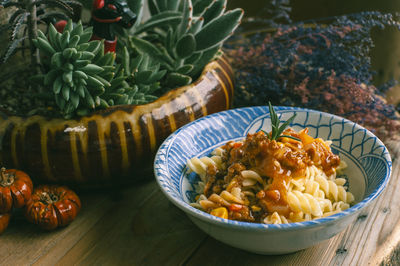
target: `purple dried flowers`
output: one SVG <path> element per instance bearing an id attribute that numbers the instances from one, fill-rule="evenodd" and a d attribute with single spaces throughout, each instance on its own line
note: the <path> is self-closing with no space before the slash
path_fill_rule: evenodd
<path id="1" fill-rule="evenodd" d="M 371 29 L 375 27 L 394 26 L 399 27 L 398 19 L 389 14 L 382 14 L 378 12 L 367 12 L 348 16 L 339 17 L 326 24 L 304 24 L 300 23 L 290 26 L 280 26 L 272 33 L 260 33 L 250 38 L 238 37 L 227 50 L 231 58 L 235 58 L 233 65 L 236 71 L 237 83 L 235 106 L 263 105 L 267 101 L 271 101 L 275 105 L 299 106 L 323 111 L 343 116 L 372 130 L 379 136 L 386 139 L 400 136 L 400 125 L 399 116 L 393 105 L 388 105 L 382 96 L 382 91 L 371 84 L 373 73 L 370 67 L 369 51 L 373 44 L 370 34 Z"/>

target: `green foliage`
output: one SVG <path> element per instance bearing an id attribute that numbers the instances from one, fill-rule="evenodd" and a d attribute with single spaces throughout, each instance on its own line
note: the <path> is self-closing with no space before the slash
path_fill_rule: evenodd
<path id="1" fill-rule="evenodd" d="M 160 79 L 162 79 L 166 72 L 166 70 L 160 70 L 160 64 L 154 63 L 147 54 L 140 54 L 133 58 L 132 59 L 126 46 L 123 50 L 122 63 L 117 65 L 115 78 L 111 82 L 111 86 L 107 88 L 105 94 L 101 97 L 107 100 L 108 105 L 133 104 L 144 104 L 153 101 L 158 98 L 152 94 L 160 88 Z"/>
<path id="2" fill-rule="evenodd" d="M 90 41 L 92 34 L 92 27 L 84 29 L 81 23 L 74 25 L 70 20 L 62 33 L 57 32 L 53 25 L 49 24 L 46 36 L 42 31 L 35 31 L 37 36 L 29 38 L 40 51 L 42 74 L 32 77 L 32 81 L 40 83 L 45 90 L 41 93 L 41 97 L 54 99 L 54 103 L 60 110 L 62 115 L 67 118 L 79 115 L 85 115 L 96 109 L 106 108 L 113 105 L 134 104 L 145 104 L 154 100 L 167 90 L 189 84 L 199 76 L 205 65 L 220 55 L 221 45 L 232 33 L 239 24 L 243 14 L 241 9 L 225 12 L 226 0 L 201 1 L 197 0 L 149 0 L 150 18 L 142 24 L 141 20 L 144 0 L 128 1 L 130 7 L 139 19 L 130 30 L 123 29 L 113 24 L 113 28 L 118 36 L 117 54 L 113 53 L 104 54 L 104 44 L 99 41 Z M 68 3 L 73 0 L 36 0 L 42 5 L 63 9 L 69 16 Z M 14 29 L 19 30 L 19 22 L 26 19 L 23 11 L 19 11 L 11 18 L 15 23 Z M 47 11 L 37 17 L 43 19 L 57 15 Z M 12 47 L 17 46 L 23 39 L 16 38 Z"/>
<path id="3" fill-rule="evenodd" d="M 104 47 L 102 42 L 96 40 L 88 42 L 92 35 L 92 27 L 83 29 L 81 22 L 74 26 L 71 20 L 69 20 L 62 34 L 57 31 L 51 23 L 49 29 L 48 38 L 40 31 L 38 31 L 38 38 L 33 40 L 40 52 L 46 55 L 50 59 L 43 63 L 48 67 L 47 73 L 39 76 L 43 82 L 44 87 L 48 89 L 48 93 L 53 94 L 56 103 L 64 117 L 70 117 L 75 114 L 87 114 L 90 110 L 110 106 L 106 99 L 101 98 L 107 89 L 109 94 L 113 87 L 115 53 L 110 53 L 104 54 Z"/>
<path id="4" fill-rule="evenodd" d="M 149 0 L 149 7 L 151 15 L 150 19 L 139 25 L 132 30 L 135 36 L 129 36 L 125 44 L 129 46 L 132 50 L 141 54 L 147 54 L 151 60 L 159 63 L 161 69 L 167 70 L 167 74 L 162 81 L 162 87 L 167 88 L 173 88 L 186 85 L 190 83 L 199 76 L 205 65 L 217 57 L 224 41 L 230 36 L 240 23 L 243 13 L 242 9 L 237 9 L 225 12 L 226 0 L 215 0 L 211 1 L 199 0 L 171 0 L 167 1 L 161 0 Z"/>
<path id="5" fill-rule="evenodd" d="M 266 133 L 270 140 L 277 140 L 280 138 L 284 137 L 293 139 L 297 141 L 301 140 L 291 135 L 282 135 L 282 134 L 286 128 L 290 125 L 296 116 L 298 114 L 296 113 L 280 126 L 281 121 L 279 119 L 271 103 L 271 102 L 268 103 L 269 107 L 270 117 L 272 130 L 270 134 Z"/>
<path id="6" fill-rule="evenodd" d="M 167 70 L 160 70 L 160 64 L 152 60 L 149 54 L 142 54 L 132 57 L 126 48 L 124 48 L 120 60 L 120 64 L 115 64 L 115 53 L 104 53 L 104 46 L 102 42 L 95 40 L 89 41 L 92 35 L 92 27 L 84 29 L 81 23 L 74 25 L 70 19 L 62 33 L 57 32 L 54 26 L 50 24 L 47 38 L 43 32 L 38 31 L 38 38 L 34 39 L 34 43 L 49 60 L 42 62 L 48 69 L 45 74 L 36 76 L 35 80 L 40 82 L 47 90 L 47 94 L 54 95 L 55 102 L 64 117 L 68 118 L 77 115 L 87 115 L 91 110 L 105 108 L 115 105 L 130 104 L 142 104 L 154 101 L 157 97 L 152 94 L 160 88 L 160 81 L 164 76 Z"/>
<path id="7" fill-rule="evenodd" d="M 0 0 L 0 8 L 6 8 L 13 7 L 11 16 L 6 24 L 1 25 L 0 30 L 0 34 L 10 33 L 10 39 L 1 61 L 5 63 L 29 35 L 29 41 L 36 37 L 37 24 L 45 24 L 55 19 L 65 19 L 73 16 L 73 10 L 72 5 L 79 5 L 79 3 L 72 0 L 41 0 L 37 1 L 31 0 Z M 31 47 L 31 51 L 33 64 L 39 64 L 36 61 L 37 57 L 34 57 L 35 50 L 32 44 Z"/>

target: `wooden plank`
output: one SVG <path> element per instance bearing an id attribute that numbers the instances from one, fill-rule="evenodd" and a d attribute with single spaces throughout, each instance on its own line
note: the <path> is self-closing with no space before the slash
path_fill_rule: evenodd
<path id="1" fill-rule="evenodd" d="M 60 242 L 60 244 L 55 246 L 34 263 L 36 265 L 54 265 L 67 255 L 75 245 L 93 231 L 93 229 L 104 221 L 110 218 L 115 210 L 119 209 L 120 202 L 129 202 L 129 203 L 133 209 L 139 204 L 145 201 L 146 195 L 151 193 L 154 189 L 154 183 L 148 181 L 147 183 L 141 184 L 125 189 L 112 190 L 108 192 L 101 192 L 95 195 L 98 198 L 106 198 L 98 206 L 99 210 L 98 219 L 92 222 L 90 227 L 81 228 L 77 228 L 73 232 Z M 98 235 L 101 232 L 95 232 L 95 236 L 91 241 L 96 242 L 102 237 Z M 86 213 L 83 218 L 85 219 L 92 220 L 92 214 Z M 92 248 L 92 242 L 87 242 L 87 248 Z M 117 226 L 114 230 L 118 230 Z"/>
<path id="2" fill-rule="evenodd" d="M 99 219 L 104 211 L 101 207 L 107 202 L 105 198 L 99 197 L 95 195 L 88 195 L 81 198 L 83 203 L 81 212 L 73 223 L 64 228 L 49 232 L 40 229 L 34 225 L 29 223 L 23 218 L 22 211 L 17 212 L 11 221 L 9 227 L 0 238 L 0 265 L 14 265 L 31 264 L 38 260 L 42 255 L 47 254 L 53 249 L 60 246 L 64 246 L 75 239 L 78 238 Z"/>
<path id="3" fill-rule="evenodd" d="M 74 264 L 81 265 L 175 265 L 185 260 L 195 250 L 206 235 L 198 230 L 188 219 L 185 214 L 172 205 L 153 182 L 151 186 L 154 193 L 149 193 L 142 190 L 137 191 L 136 195 L 132 194 L 113 208 L 80 240 L 76 244 L 57 264 L 61 265 L 70 265 Z M 150 197 L 142 205 L 134 203 L 145 197 L 144 193 Z"/>
<path id="4" fill-rule="evenodd" d="M 397 207 L 400 203 L 400 199 L 396 192 L 400 190 L 400 161 L 398 157 L 400 150 L 400 143 L 394 146 L 394 163 L 392 178 L 386 190 L 378 200 L 359 216 L 355 223 L 339 235 L 316 246 L 296 253 L 279 256 L 265 256 L 253 254 L 230 247 L 209 237 L 201 231 L 189 220 L 185 214 L 169 202 L 159 189 L 156 182 L 152 181 L 121 189 L 86 193 L 82 196 L 83 208 L 77 219 L 69 227 L 51 232 L 45 232 L 26 222 L 21 215 L 14 217 L 9 229 L 0 237 L 0 265 L 21 265 L 25 264 L 48 265 L 69 265 L 73 264 L 84 265 L 100 264 L 105 265 L 175 265 L 179 264 L 198 265 L 234 265 L 238 264 L 255 265 L 261 264 L 278 265 L 352 265 L 378 264 L 382 261 L 391 262 L 392 256 L 396 256 L 395 248 L 399 246 L 400 234 L 400 211 Z"/>
<path id="5" fill-rule="evenodd" d="M 227 246 L 209 237 L 186 263 L 189 265 L 234 265 L 239 264 L 254 265 L 258 265 L 262 263 L 270 265 L 365 265 L 369 264 L 374 265 L 378 264 L 386 258 L 390 261 L 390 254 L 400 242 L 400 203 L 400 197 L 397 195 L 400 190 L 400 162 L 398 158 L 400 150 L 400 144 L 392 144 L 393 150 L 393 157 L 394 163 L 393 168 L 392 177 L 386 189 L 376 202 L 361 213 L 355 223 L 347 228 L 345 231 L 331 239 L 311 248 L 291 254 L 276 256 L 268 256 L 256 255 Z M 206 254 L 217 254 L 214 256 L 209 256 Z"/>

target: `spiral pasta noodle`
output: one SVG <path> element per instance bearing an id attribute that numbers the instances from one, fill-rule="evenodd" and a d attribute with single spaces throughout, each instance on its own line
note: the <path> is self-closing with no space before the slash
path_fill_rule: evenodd
<path id="1" fill-rule="evenodd" d="M 188 168 L 192 171 L 196 173 L 203 179 L 206 174 L 207 168 L 210 166 L 214 166 L 218 168 L 216 169 L 222 169 L 223 167 L 221 156 L 214 155 L 216 156 L 209 157 L 205 156 L 200 158 L 195 157 L 188 160 L 187 163 Z"/>
<path id="2" fill-rule="evenodd" d="M 346 168 L 346 164 L 338 156 L 333 154 L 330 149 L 330 142 L 308 137 L 306 129 L 298 133 L 290 129 L 285 131 L 286 135 L 294 136 L 300 140 L 292 140 L 288 138 L 281 138 L 280 141 L 271 140 L 262 132 L 248 135 L 244 141 L 238 142 L 230 142 L 214 150 L 210 157 L 192 158 L 186 163 L 189 170 L 199 175 L 200 180 L 195 186 L 195 191 L 199 194 L 191 205 L 218 217 L 249 222 L 257 222 L 269 224 L 277 224 L 308 221 L 313 219 L 325 217 L 348 209 L 355 200 L 354 195 L 348 191 L 348 181 L 341 176 L 337 178 L 337 173 Z"/>

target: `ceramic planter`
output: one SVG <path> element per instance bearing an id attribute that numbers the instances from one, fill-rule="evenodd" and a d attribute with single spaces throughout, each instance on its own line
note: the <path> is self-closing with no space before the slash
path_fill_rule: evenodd
<path id="1" fill-rule="evenodd" d="M 87 184 L 100 185 L 131 182 L 141 178 L 140 173 L 146 169 L 151 169 L 155 151 L 164 139 L 171 133 L 185 124 L 198 118 L 209 114 L 228 109 L 231 105 L 233 96 L 233 73 L 225 58 L 208 63 L 199 79 L 192 84 L 172 90 L 151 103 L 137 106 L 132 105 L 116 106 L 96 112 L 89 116 L 83 117 L 77 120 L 51 119 L 40 116 L 25 117 L 9 116 L 0 112 L 0 162 L 9 168 L 16 168 L 24 170 L 37 180 L 48 182 L 77 184 L 82 186 Z"/>

